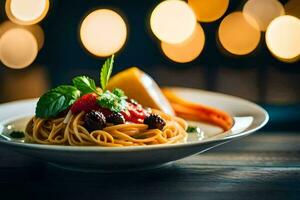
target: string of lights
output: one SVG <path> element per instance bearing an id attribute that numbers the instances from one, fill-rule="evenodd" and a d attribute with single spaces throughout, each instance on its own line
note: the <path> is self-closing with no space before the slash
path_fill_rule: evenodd
<path id="1" fill-rule="evenodd" d="M 203 23 L 211 23 L 220 19 L 219 27 L 216 31 L 220 49 L 238 56 L 245 56 L 256 50 L 260 42 L 266 42 L 267 47 L 274 57 L 283 62 L 294 62 L 300 59 L 300 31 L 299 6 L 296 0 L 290 0 L 284 6 L 277 0 L 247 0 L 241 9 L 230 13 L 226 13 L 230 3 L 230 0 L 165 0 L 160 3 L 152 10 L 149 24 L 153 34 L 159 41 L 159 47 L 167 58 L 175 62 L 182 63 L 190 62 L 196 59 L 201 59 L 201 52 L 205 50 L 205 31 L 202 27 Z M 52 2 L 48 0 L 6 0 L 5 9 L 8 20 L 0 24 L 0 61 L 8 67 L 15 69 L 25 68 L 34 62 L 44 43 L 44 33 L 39 24 L 46 17 Z M 99 57 L 106 57 L 116 53 L 122 49 L 126 49 L 126 42 L 128 35 L 128 24 L 125 17 L 115 10 L 100 8 L 89 13 L 78 22 L 80 30 L 79 41 L 87 52 Z"/>

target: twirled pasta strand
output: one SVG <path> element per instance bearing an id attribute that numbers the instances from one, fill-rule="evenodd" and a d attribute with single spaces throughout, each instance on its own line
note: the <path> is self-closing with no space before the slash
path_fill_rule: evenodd
<path id="1" fill-rule="evenodd" d="M 97 130 L 90 132 L 83 126 L 84 122 L 84 112 L 72 115 L 67 123 L 64 123 L 64 118 L 49 119 L 47 120 L 35 117 L 32 118 L 27 125 L 25 133 L 27 142 L 46 144 L 80 146 L 102 146 L 111 147 L 136 146 L 162 144 L 170 144 L 184 142 L 187 136 L 186 130 L 187 124 L 183 119 L 169 115 L 157 110 L 153 110 L 153 113 L 159 114 L 166 122 L 166 124 L 163 130 L 155 129 L 148 129 L 148 126 L 144 124 L 137 124 L 129 123 L 117 125 L 110 125 L 102 130 Z"/>

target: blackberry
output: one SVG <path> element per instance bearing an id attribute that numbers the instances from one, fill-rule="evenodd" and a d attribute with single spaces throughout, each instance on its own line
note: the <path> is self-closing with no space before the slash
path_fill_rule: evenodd
<path id="1" fill-rule="evenodd" d="M 147 124 L 150 129 L 158 129 L 162 130 L 166 124 L 165 120 L 160 117 L 159 115 L 155 114 L 150 114 L 149 116 L 144 119 L 144 124 Z"/>
<path id="2" fill-rule="evenodd" d="M 105 116 L 101 112 L 93 110 L 89 112 L 85 115 L 84 123 L 84 127 L 88 129 L 87 130 L 91 132 L 95 130 L 99 130 L 103 129 L 106 125 L 106 120 Z"/>
<path id="3" fill-rule="evenodd" d="M 106 119 L 108 123 L 111 123 L 116 125 L 119 124 L 124 124 L 125 122 L 125 120 L 124 116 L 120 113 L 118 113 L 114 112 L 107 116 L 107 119 Z"/>

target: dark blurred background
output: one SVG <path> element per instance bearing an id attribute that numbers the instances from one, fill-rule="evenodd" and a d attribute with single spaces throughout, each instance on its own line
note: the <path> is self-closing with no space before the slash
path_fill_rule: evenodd
<path id="1" fill-rule="evenodd" d="M 224 52 L 218 43 L 217 32 L 220 23 L 225 16 L 231 12 L 241 10 L 245 1 L 231 0 L 229 6 L 224 16 L 214 22 L 201 24 L 204 30 L 206 39 L 204 50 L 198 58 L 191 62 L 183 64 L 176 63 L 165 57 L 160 48 L 160 43 L 154 36 L 150 29 L 149 20 L 151 12 L 160 1 L 152 0 L 137 1 L 133 0 L 78 0 L 74 1 L 60 0 L 52 0 L 49 11 L 46 17 L 40 24 L 44 31 L 45 37 L 45 43 L 34 63 L 27 68 L 16 70 L 0 64 L 0 102 L 6 102 L 18 99 L 37 97 L 50 87 L 65 83 L 69 83 L 72 77 L 81 74 L 90 76 L 97 80 L 100 67 L 105 59 L 96 57 L 90 54 L 82 47 L 78 34 L 80 22 L 88 12 L 97 8 L 111 8 L 120 12 L 125 19 L 128 30 L 127 40 L 123 48 L 116 55 L 114 73 L 131 66 L 137 66 L 148 73 L 162 86 L 180 86 L 197 88 L 225 93 L 241 97 L 258 103 L 267 109 L 270 115 L 270 122 L 264 130 L 277 131 L 300 131 L 300 83 L 300 62 L 285 63 L 274 58 L 268 50 L 264 41 L 264 33 L 262 33 L 261 41 L 257 49 L 249 55 L 243 56 L 235 56 Z M 6 1 L 2 0 L 0 4 L 0 18 L 2 22 L 7 20 L 4 7 Z M 286 4 L 288 0 L 282 0 L 281 4 Z"/>

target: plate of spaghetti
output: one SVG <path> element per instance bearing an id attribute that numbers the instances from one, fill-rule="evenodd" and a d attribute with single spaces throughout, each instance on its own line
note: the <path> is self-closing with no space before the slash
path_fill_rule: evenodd
<path id="1" fill-rule="evenodd" d="M 106 60 L 102 67 L 98 87 L 94 80 L 86 76 L 77 76 L 72 79 L 72 84 L 59 86 L 48 91 L 39 98 L 12 102 L 0 105 L 0 144 L 19 152 L 39 158 L 53 165 L 75 170 L 118 171 L 154 168 L 197 153 L 205 151 L 219 145 L 249 134 L 264 126 L 268 120 L 268 113 L 257 105 L 242 99 L 228 95 L 187 88 L 160 88 L 150 76 L 135 67 L 123 71 L 111 77 L 114 60 L 114 55 Z"/>

